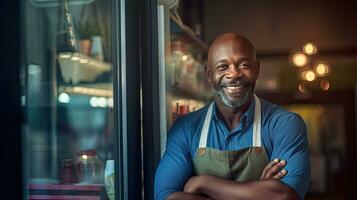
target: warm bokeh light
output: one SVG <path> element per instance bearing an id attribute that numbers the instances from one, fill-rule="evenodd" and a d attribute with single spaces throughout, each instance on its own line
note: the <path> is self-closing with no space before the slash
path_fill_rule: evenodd
<path id="1" fill-rule="evenodd" d="M 86 160 L 88 157 L 87 155 L 82 155 L 82 157 L 81 155 L 82 159 Z"/>
<path id="2" fill-rule="evenodd" d="M 182 58 L 183 61 L 185 61 L 189 58 L 188 57 L 187 55 L 183 55 Z"/>
<path id="3" fill-rule="evenodd" d="M 62 53 L 64 54 L 60 54 L 59 57 L 61 58 L 65 58 L 66 59 L 71 58 L 71 55 L 73 54 L 69 53 Z"/>
<path id="4" fill-rule="evenodd" d="M 297 52 L 299 53 L 294 54 L 292 58 L 293 64 L 298 67 L 302 67 L 306 65 L 308 61 L 308 59 L 306 55 L 302 53 L 301 53 Z"/>
<path id="5" fill-rule="evenodd" d="M 317 48 L 314 44 L 310 43 L 308 43 L 304 45 L 303 49 L 304 53 L 306 53 L 308 55 L 316 54 L 317 52 Z"/>
<path id="6" fill-rule="evenodd" d="M 73 56 L 72 55 L 71 60 L 76 61 L 80 60 L 80 57 L 78 56 Z"/>
<path id="7" fill-rule="evenodd" d="M 316 77 L 315 73 L 311 70 L 306 70 L 308 71 L 303 71 L 302 74 L 302 78 L 305 80 L 309 81 L 313 81 L 317 78 Z"/>
<path id="8" fill-rule="evenodd" d="M 317 74 L 317 76 L 318 76 L 322 77 L 327 75 L 329 71 L 329 66 L 327 64 L 323 63 L 320 63 L 315 66 L 315 70 Z"/>
<path id="9" fill-rule="evenodd" d="M 307 92 L 307 91 L 306 87 L 304 83 L 300 83 L 298 87 L 299 91 L 302 92 Z"/>
<path id="10" fill-rule="evenodd" d="M 64 91 L 69 93 L 73 93 L 86 95 L 97 96 L 112 97 L 113 95 L 113 91 L 109 89 L 94 88 L 84 87 L 74 86 L 76 87 L 68 87 L 64 88 Z"/>
<path id="11" fill-rule="evenodd" d="M 329 81 L 325 80 L 323 80 L 320 82 L 320 86 L 322 90 L 327 91 L 329 88 L 330 90 L 330 85 Z"/>
<path id="12" fill-rule="evenodd" d="M 89 63 L 88 59 L 82 58 L 82 60 L 81 58 L 79 62 L 81 63 L 85 63 L 83 64 L 88 63 Z"/>
<path id="13" fill-rule="evenodd" d="M 315 73 L 312 71 L 308 71 L 305 76 L 306 76 L 306 80 L 308 81 L 312 81 L 315 80 Z"/>

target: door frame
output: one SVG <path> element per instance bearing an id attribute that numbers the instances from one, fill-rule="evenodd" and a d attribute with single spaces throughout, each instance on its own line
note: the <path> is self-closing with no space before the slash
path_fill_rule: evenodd
<path id="1" fill-rule="evenodd" d="M 0 81 L 0 90 L 2 93 L 0 100 L 1 128 L 1 133 L 2 137 L 0 147 L 2 161 L 0 167 L 0 172 L 2 172 L 2 179 L 7 181 L 2 186 L 2 196 L 12 197 L 11 199 L 24 199 L 22 165 L 22 149 L 21 124 L 22 118 L 20 97 L 21 99 L 20 86 L 20 44 L 19 40 L 20 36 L 19 24 L 20 14 L 20 0 L 5 0 L 0 9 L 0 23 L 2 26 L 1 45 L 0 56 L 1 54 Z"/>
<path id="2" fill-rule="evenodd" d="M 116 191 L 120 192 L 115 198 L 121 200 L 142 199 L 142 164 L 141 141 L 141 119 L 140 96 L 140 72 L 141 58 L 140 33 L 140 0 L 121 0 L 117 1 L 113 0 L 112 13 L 112 41 L 116 43 L 112 45 L 113 59 L 114 89 L 114 99 L 115 143 L 115 174 L 117 174 L 115 180 Z"/>
<path id="3" fill-rule="evenodd" d="M 143 116 L 142 120 L 143 132 L 143 157 L 144 179 L 144 200 L 150 200 L 154 199 L 154 179 L 156 168 L 161 158 L 160 149 L 160 111 L 159 72 L 158 37 L 158 21 L 157 8 L 158 4 L 157 0 L 147 0 L 142 3 L 141 9 L 142 9 L 141 25 L 142 29 L 141 33 L 142 45 L 142 66 L 141 70 L 142 76 L 142 108 Z"/>

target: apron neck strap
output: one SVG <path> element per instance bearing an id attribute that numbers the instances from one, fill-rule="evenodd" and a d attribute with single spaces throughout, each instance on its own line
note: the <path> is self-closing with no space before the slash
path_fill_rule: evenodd
<path id="1" fill-rule="evenodd" d="M 253 126 L 253 147 L 261 147 L 261 104 L 259 99 L 254 93 L 255 107 L 254 117 Z"/>
<path id="2" fill-rule="evenodd" d="M 201 133 L 199 144 L 199 148 L 206 148 L 206 146 L 208 134 L 209 127 L 211 119 L 212 113 L 214 102 L 212 102 L 209 106 L 209 107 L 206 114 L 204 122 Z"/>
<path id="3" fill-rule="evenodd" d="M 261 147 L 261 106 L 259 98 L 254 94 L 255 106 L 254 118 L 253 125 L 253 147 Z M 209 106 L 209 107 L 205 116 L 205 118 L 202 129 L 199 144 L 199 148 L 206 148 L 207 144 L 208 137 L 208 133 L 211 119 L 214 102 L 212 102 Z"/>

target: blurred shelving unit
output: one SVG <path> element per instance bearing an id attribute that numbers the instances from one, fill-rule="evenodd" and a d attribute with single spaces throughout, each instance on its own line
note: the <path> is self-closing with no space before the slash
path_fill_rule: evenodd
<path id="1" fill-rule="evenodd" d="M 103 73 L 111 70 L 111 64 L 85 55 L 81 53 L 62 52 L 58 54 L 58 59 L 62 77 L 66 83 L 71 83 L 75 84 L 79 83 L 83 81 L 89 82 L 90 81 L 95 81 L 96 78 Z"/>
<path id="2" fill-rule="evenodd" d="M 208 47 L 200 38 L 189 26 L 185 25 L 179 16 L 174 2 L 169 1 L 159 1 L 158 12 L 158 29 L 159 63 L 159 81 L 160 109 L 160 128 L 161 154 L 165 149 L 166 138 L 168 131 L 177 118 L 190 112 L 196 111 L 201 108 L 211 100 L 213 92 L 205 78 L 204 69 L 208 51 Z"/>

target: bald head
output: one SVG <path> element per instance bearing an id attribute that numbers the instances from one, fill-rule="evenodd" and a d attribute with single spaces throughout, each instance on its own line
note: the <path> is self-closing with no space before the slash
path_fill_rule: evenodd
<path id="1" fill-rule="evenodd" d="M 249 103 L 252 98 L 256 81 L 258 78 L 260 65 L 256 58 L 254 47 L 248 39 L 236 33 L 226 33 L 216 38 L 210 47 L 208 55 L 208 64 L 205 70 L 207 79 L 212 85 L 215 88 L 217 96 L 216 100 L 226 106 L 233 109 L 238 108 Z"/>
<path id="2" fill-rule="evenodd" d="M 237 33 L 226 33 L 224 34 L 219 36 L 214 40 L 209 49 L 208 56 L 208 64 L 210 65 L 214 65 L 213 60 L 214 62 L 217 53 L 224 53 L 224 52 L 228 53 L 233 51 L 234 52 L 242 52 L 240 51 L 250 54 L 248 55 L 252 57 L 252 59 L 256 60 L 256 56 L 254 47 L 250 41 L 245 37 Z"/>

